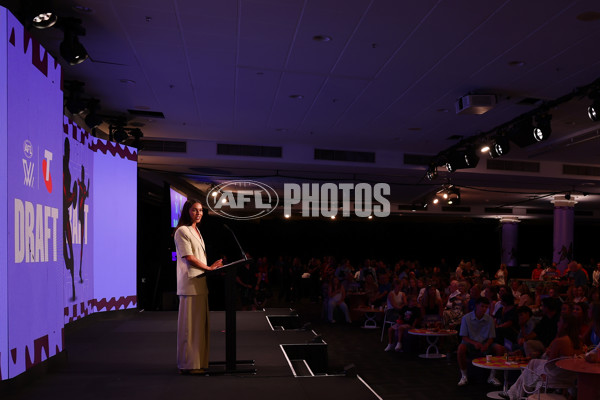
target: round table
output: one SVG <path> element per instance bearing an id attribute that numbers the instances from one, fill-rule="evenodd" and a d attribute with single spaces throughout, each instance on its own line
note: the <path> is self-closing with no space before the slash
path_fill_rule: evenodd
<path id="1" fill-rule="evenodd" d="M 578 400 L 596 400 L 600 398 L 600 363 L 591 363 L 586 361 L 582 358 L 569 358 L 557 361 L 556 364 L 559 368 L 569 371 L 577 373 L 577 396 Z"/>
<path id="2" fill-rule="evenodd" d="M 364 313 L 365 321 L 362 327 L 366 329 L 377 329 L 377 315 L 385 313 L 384 308 L 378 308 L 366 306 L 359 306 L 361 307 L 354 308 L 353 311 Z"/>
<path id="3" fill-rule="evenodd" d="M 472 360 L 473 365 L 481 368 L 495 370 L 500 370 L 504 371 L 504 382 L 502 391 L 494 391 L 487 393 L 488 398 L 503 399 L 498 393 L 506 393 L 508 390 L 508 371 L 519 370 L 527 367 L 529 360 L 523 358 L 513 361 L 507 361 L 504 356 L 492 356 L 489 363 L 486 357 L 477 358 Z"/>
<path id="4" fill-rule="evenodd" d="M 425 353 L 418 356 L 424 358 L 433 358 L 437 359 L 447 357 L 443 354 L 440 354 L 437 345 L 440 337 L 451 336 L 455 336 L 458 332 L 455 330 L 449 330 L 441 329 L 443 330 L 420 329 L 410 329 L 408 332 L 409 334 L 419 336 L 425 336 L 429 345 Z"/>

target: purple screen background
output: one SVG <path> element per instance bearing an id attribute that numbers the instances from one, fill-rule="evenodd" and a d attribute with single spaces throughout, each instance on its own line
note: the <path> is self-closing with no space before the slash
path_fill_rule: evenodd
<path id="1" fill-rule="evenodd" d="M 19 22 L 8 12 L 0 6 L 0 213 L 6 217 L 0 218 L 0 354 L 0 380 L 10 379 L 63 350 L 63 336 L 64 324 L 93 312 L 128 308 L 137 306 L 136 282 L 137 151 L 117 145 L 101 143 L 64 117 L 61 84 L 61 68 L 39 44 L 32 40 Z M 69 161 L 64 163 L 65 138 L 69 143 Z M 66 186 L 77 192 L 77 196 L 62 196 Z M 63 188 L 63 174 L 71 177 Z"/>
<path id="2" fill-rule="evenodd" d="M 0 216 L 0 255 L 7 255 L 7 198 L 5 194 L 7 190 L 7 82 L 7 63 L 0 61 Z M 0 380 L 6 379 L 8 370 L 8 330 L 7 265 L 3 258 L 0 262 Z M 7 20 L 6 10 L 0 7 L 0 60 L 7 60 Z"/>
<path id="3" fill-rule="evenodd" d="M 177 226 L 179 219 L 181 215 L 181 211 L 184 204 L 187 199 L 187 197 L 171 187 L 170 190 L 171 215 L 171 227 L 173 228 Z"/>

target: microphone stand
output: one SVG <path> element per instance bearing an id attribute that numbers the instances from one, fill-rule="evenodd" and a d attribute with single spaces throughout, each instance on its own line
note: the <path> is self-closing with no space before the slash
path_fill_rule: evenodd
<path id="1" fill-rule="evenodd" d="M 230 231 L 242 255 L 242 259 L 223 265 L 219 270 L 226 268 L 225 281 L 225 320 L 226 326 L 225 330 L 226 334 L 226 361 L 209 362 L 209 365 L 225 365 L 225 370 L 210 371 L 209 374 L 256 373 L 256 368 L 246 368 L 240 369 L 237 365 L 255 365 L 255 360 L 237 360 L 236 353 L 236 286 L 237 266 L 242 263 L 252 262 L 252 259 L 248 257 L 242 248 L 235 234 L 228 226 L 224 224 L 225 228 Z"/>

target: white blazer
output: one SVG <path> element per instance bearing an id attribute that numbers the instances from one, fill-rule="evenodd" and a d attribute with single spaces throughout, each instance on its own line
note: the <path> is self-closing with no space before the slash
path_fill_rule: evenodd
<path id="1" fill-rule="evenodd" d="M 195 278 L 205 273 L 203 270 L 190 266 L 185 256 L 192 255 L 205 264 L 207 264 L 205 245 L 197 229 L 198 234 L 194 233 L 192 226 L 181 226 L 175 233 L 174 237 L 175 241 L 177 256 L 177 295 L 189 295 L 206 294 L 208 293 L 204 279 Z"/>

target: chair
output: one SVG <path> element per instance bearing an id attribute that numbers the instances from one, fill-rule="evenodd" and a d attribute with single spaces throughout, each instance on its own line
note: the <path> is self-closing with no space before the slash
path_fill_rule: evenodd
<path id="1" fill-rule="evenodd" d="M 382 342 L 383 340 L 384 334 L 386 330 L 386 324 L 392 325 L 396 322 L 397 316 L 397 312 L 393 308 L 389 310 L 386 306 L 386 308 L 382 325 L 382 329 L 380 341 Z"/>
<path id="2" fill-rule="evenodd" d="M 544 373 L 539 377 L 541 381 L 541 385 L 536 385 L 536 388 L 532 391 L 528 391 L 526 387 L 522 389 L 528 394 L 527 400 L 565 400 L 567 397 L 561 394 L 555 393 L 547 393 L 548 389 L 555 390 L 565 390 L 570 389 L 576 386 L 576 381 L 577 377 L 575 373 L 568 372 L 560 369 L 555 365 L 557 361 L 571 357 L 560 357 L 548 361 L 544 366 Z"/>

